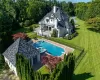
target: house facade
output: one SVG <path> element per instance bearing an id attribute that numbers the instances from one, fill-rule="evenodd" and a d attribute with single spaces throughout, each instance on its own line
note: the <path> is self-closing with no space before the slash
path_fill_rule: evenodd
<path id="1" fill-rule="evenodd" d="M 11 71 L 13 71 L 17 77 L 16 63 L 16 54 L 21 54 L 26 57 L 26 58 L 30 60 L 32 66 L 33 66 L 38 62 L 40 62 L 40 54 L 39 50 L 38 50 L 35 48 L 30 44 L 24 40 L 20 38 L 18 39 L 9 47 L 8 48 L 4 53 L 3 53 L 5 61 L 8 65 Z"/>
<path id="2" fill-rule="evenodd" d="M 53 32 L 54 28 L 57 32 L 57 37 L 64 37 L 65 35 L 69 35 L 73 33 L 74 33 L 74 28 L 69 21 L 69 16 L 64 13 L 59 7 L 55 6 L 54 6 L 52 10 L 48 13 L 47 12 L 46 16 L 43 17 L 43 18 L 39 23 L 40 28 L 39 29 L 37 33 L 37 34 L 42 36 L 46 36 L 50 37 Z"/>

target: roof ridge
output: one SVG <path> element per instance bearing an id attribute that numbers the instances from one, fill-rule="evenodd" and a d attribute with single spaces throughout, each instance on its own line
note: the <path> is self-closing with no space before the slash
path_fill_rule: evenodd
<path id="1" fill-rule="evenodd" d="M 19 47 L 21 39 L 22 38 L 17 38 L 19 39 L 18 50 L 19 52 Z"/>
<path id="2" fill-rule="evenodd" d="M 16 40 L 8 47 L 3 54 L 9 49 L 9 47 L 10 47 L 15 44 L 13 43 L 16 43 L 18 41 L 19 44 L 20 39 L 19 38 Z M 19 46 L 20 45 L 18 45 L 18 46 Z"/>

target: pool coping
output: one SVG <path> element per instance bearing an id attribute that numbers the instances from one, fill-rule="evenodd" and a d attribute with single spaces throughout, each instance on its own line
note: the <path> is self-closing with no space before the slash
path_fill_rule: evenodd
<path id="1" fill-rule="evenodd" d="M 45 41 L 59 47 L 63 48 L 65 52 L 61 55 L 56 57 L 59 57 L 64 58 L 64 54 L 68 55 L 68 54 L 73 52 L 75 49 L 70 47 L 56 42 L 49 40 L 42 38 L 44 39 L 40 39 L 36 40 L 32 39 L 33 42 L 41 41 Z M 46 52 L 46 53 L 50 55 L 50 54 Z"/>

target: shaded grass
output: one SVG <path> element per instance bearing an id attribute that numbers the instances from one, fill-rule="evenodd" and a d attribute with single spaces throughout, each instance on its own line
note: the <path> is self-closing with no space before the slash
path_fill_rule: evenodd
<path id="1" fill-rule="evenodd" d="M 100 54 L 100 34 L 96 32 L 89 30 L 88 29 L 88 28 L 92 27 L 88 25 L 84 22 L 86 21 L 84 21 L 77 19 L 78 24 L 80 25 L 79 28 L 81 29 L 77 30 L 79 34 L 77 37 L 69 41 L 67 41 L 73 43 L 82 47 L 87 51 L 86 55 L 81 62 L 77 68 L 74 73 L 75 73 L 75 75 L 86 73 L 89 73 L 95 77 L 90 77 L 87 79 L 85 80 L 99 80 L 100 78 L 100 58 L 99 60 Z M 79 77 L 75 77 L 76 80 L 83 80 L 81 79 L 86 76 L 84 75 L 82 75 L 84 76 L 80 78 Z"/>
<path id="2" fill-rule="evenodd" d="M 90 78 L 95 76 L 91 75 L 91 73 L 81 73 L 83 74 L 74 75 L 74 79 L 72 80 L 85 80 Z"/>
<path id="3" fill-rule="evenodd" d="M 79 33 L 78 36 L 77 36 L 71 40 L 67 40 L 62 38 L 57 39 L 60 40 L 65 43 L 69 43 L 77 45 L 84 48 L 86 52 L 87 52 L 85 56 L 82 60 L 81 62 L 76 69 L 75 68 L 74 74 L 77 75 L 85 73 L 90 73 L 90 74 L 94 76 L 92 77 L 90 77 L 86 79 L 84 79 L 84 77 L 88 75 L 89 74 L 82 75 L 82 77 L 80 76 L 80 79 L 78 76 L 74 76 L 72 77 L 76 80 L 82 80 L 83 77 L 83 79 L 86 80 L 99 80 L 100 78 L 100 33 L 98 33 L 92 30 L 87 29 L 92 27 L 86 24 L 86 22 L 78 19 L 77 20 L 77 24 L 81 26 L 76 27 L 80 29 L 77 29 L 77 32 Z M 79 54 L 75 54 L 76 56 Z M 76 53 L 78 52 L 77 50 Z"/>

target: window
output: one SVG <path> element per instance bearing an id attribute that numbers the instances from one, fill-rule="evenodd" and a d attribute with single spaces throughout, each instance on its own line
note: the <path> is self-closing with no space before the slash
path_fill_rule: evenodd
<path id="1" fill-rule="evenodd" d="M 49 17 L 46 17 L 45 20 L 46 23 L 50 22 L 49 21 Z"/>
<path id="2" fill-rule="evenodd" d="M 51 17 L 54 17 L 54 14 L 51 14 Z"/>
<path id="3" fill-rule="evenodd" d="M 54 19 L 51 19 L 51 23 L 53 20 Z"/>
<path id="4" fill-rule="evenodd" d="M 49 19 L 46 19 L 46 22 L 49 22 Z"/>

